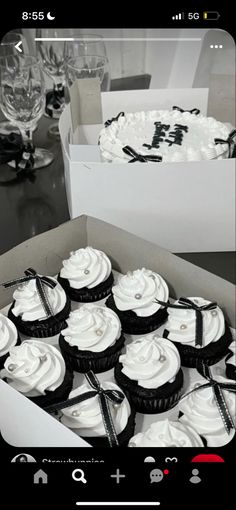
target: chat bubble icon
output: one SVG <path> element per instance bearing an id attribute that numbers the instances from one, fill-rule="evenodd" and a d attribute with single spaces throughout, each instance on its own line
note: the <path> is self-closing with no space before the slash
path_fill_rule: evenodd
<path id="1" fill-rule="evenodd" d="M 150 483 L 158 483 L 162 481 L 164 475 L 163 474 L 162 470 L 158 469 L 153 469 L 150 473 Z"/>

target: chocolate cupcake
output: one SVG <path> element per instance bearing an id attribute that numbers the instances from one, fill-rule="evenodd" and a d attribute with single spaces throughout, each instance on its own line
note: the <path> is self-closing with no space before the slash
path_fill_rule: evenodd
<path id="1" fill-rule="evenodd" d="M 164 412 L 173 407 L 178 401 L 183 384 L 183 374 L 180 365 L 180 357 L 178 352 L 174 345 L 169 341 L 152 334 L 150 334 L 145 337 L 136 340 L 126 347 L 126 353 L 120 356 L 119 361 L 115 368 L 115 377 L 118 384 L 122 388 L 131 404 L 137 412 L 151 414 Z"/>
<path id="2" fill-rule="evenodd" d="M 19 346 L 12 347 L 1 374 L 2 378 L 13 388 L 27 397 L 36 404 L 43 408 L 67 399 L 72 388 L 73 376 L 72 372 L 67 368 L 64 360 L 59 350 L 55 347 L 38 340 L 26 340 Z"/>
<path id="3" fill-rule="evenodd" d="M 59 339 L 59 343 L 63 356 L 71 365 L 73 370 L 84 373 L 90 370 L 97 373 L 106 371 L 114 367 L 117 362 L 125 341 L 123 334 L 122 334 L 120 321 L 117 315 L 111 310 L 103 306 L 99 306 L 93 303 L 83 305 L 78 309 L 70 313 L 69 319 L 67 321 L 67 328 L 62 331 Z"/>
<path id="4" fill-rule="evenodd" d="M 6 317 L 4 315 L 0 314 L 0 369 L 3 368 L 5 362 L 9 354 L 10 349 L 16 345 L 20 344 L 20 338 L 19 336 L 16 328 L 12 321 Z"/>
<path id="5" fill-rule="evenodd" d="M 207 365 L 212 365 L 216 363 L 224 357 L 232 340 L 232 336 L 229 327 L 226 323 L 222 310 L 216 304 L 206 300 L 201 297 L 193 297 L 189 298 L 181 298 L 173 303 L 173 308 L 168 306 L 168 319 L 165 326 L 163 337 L 172 341 L 179 351 L 182 365 L 188 367 L 196 367 L 203 362 Z M 185 307 L 183 299 L 193 303 L 194 307 Z M 198 326 L 199 317 L 197 314 L 201 313 L 200 321 L 201 319 L 200 329 Z M 198 336 L 201 336 L 201 342 L 198 343 Z M 198 312 L 196 313 L 194 306 L 198 307 Z"/>
<path id="6" fill-rule="evenodd" d="M 41 296 L 38 290 L 36 278 L 23 283 L 14 291 L 13 296 L 14 300 L 7 315 L 20 332 L 27 336 L 39 338 L 44 338 L 53 336 L 59 333 L 66 325 L 66 320 L 70 311 L 70 301 L 62 287 L 55 278 L 50 277 L 38 277 L 44 280 L 52 283 L 53 287 L 47 285 L 42 283 L 43 287 L 43 291 L 46 301 L 46 305 L 51 312 L 47 313 Z"/>
<path id="7" fill-rule="evenodd" d="M 189 425 L 185 425 L 179 421 L 173 421 L 166 419 L 151 424 L 151 426 L 145 432 L 139 433 L 132 437 L 129 443 L 128 447 L 166 447 L 170 448 L 173 447 L 203 447 L 204 443 L 198 433 Z"/>
<path id="8" fill-rule="evenodd" d="M 71 429 L 86 441 L 93 446 L 100 447 L 105 447 L 109 445 L 99 400 L 98 394 L 84 401 L 62 410 L 61 423 Z M 135 419 L 135 413 L 131 409 L 126 397 L 121 404 L 117 404 L 109 403 L 109 408 L 119 444 L 119 446 L 127 446 L 130 439 L 134 433 Z M 86 381 L 84 384 L 70 393 L 70 399 L 92 390 L 90 386 Z M 113 390 L 120 391 L 120 388 L 115 384 L 111 382 L 104 382 L 100 384 L 104 390 Z"/>
<path id="9" fill-rule="evenodd" d="M 181 400 L 179 404 L 180 415 L 179 420 L 185 425 L 193 427 L 206 441 L 208 447 L 218 447 L 223 446 L 230 442 L 235 435 L 236 419 L 236 398 L 234 393 L 225 389 L 221 390 L 228 410 L 227 415 L 229 412 L 234 425 L 228 433 L 225 426 L 222 412 L 217 404 L 213 386 L 200 388 L 208 381 L 204 378 L 199 376 L 199 379 L 192 384 L 189 390 L 190 391 L 196 388 L 196 391 L 194 391 Z M 222 383 L 229 383 L 229 380 L 221 376 L 217 376 L 217 382 Z"/>
<path id="10" fill-rule="evenodd" d="M 106 305 L 117 313 L 121 321 L 123 332 L 130 334 L 145 334 L 155 330 L 164 323 L 167 317 L 167 310 L 154 300 L 168 301 L 169 293 L 168 286 L 162 277 L 158 274 L 148 269 L 143 268 L 128 273 L 124 276 L 120 276 L 116 285 L 112 289 L 112 295 L 106 300 Z"/>
<path id="11" fill-rule="evenodd" d="M 226 363 L 226 375 L 229 379 L 234 380 L 236 380 L 236 341 L 234 341 L 230 344 L 227 356 L 225 361 Z"/>
<path id="12" fill-rule="evenodd" d="M 109 259 L 105 253 L 91 247 L 86 247 L 71 253 L 68 260 L 63 261 L 63 267 L 58 276 L 58 280 L 68 295 L 73 301 L 82 302 L 92 302 L 100 300 L 108 296 L 110 292 L 114 280 L 112 272 L 111 263 Z"/>

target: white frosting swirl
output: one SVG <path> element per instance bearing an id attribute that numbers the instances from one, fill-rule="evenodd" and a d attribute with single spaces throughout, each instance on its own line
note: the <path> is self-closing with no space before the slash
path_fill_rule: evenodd
<path id="1" fill-rule="evenodd" d="M 140 317 L 146 317 L 152 315 L 158 311 L 162 306 L 155 302 L 156 298 L 162 301 L 167 301 L 169 296 L 169 291 L 166 283 L 160 275 L 148 269 L 143 268 L 128 273 L 125 275 L 120 277 L 117 284 L 112 289 L 115 303 L 117 308 L 122 311 L 132 310 Z"/>
<path id="2" fill-rule="evenodd" d="M 45 310 L 42 304 L 41 299 L 37 290 L 36 281 L 33 279 L 28 282 L 22 284 L 14 291 L 13 296 L 15 303 L 12 312 L 16 317 L 21 316 L 21 320 L 28 321 L 45 320 L 47 317 Z M 47 296 L 48 300 L 55 315 L 62 311 L 65 306 L 66 302 L 66 296 L 65 292 L 61 286 L 55 278 L 49 277 L 57 284 L 55 288 L 51 288 L 44 284 L 44 290 Z"/>
<path id="3" fill-rule="evenodd" d="M 94 352 L 99 352 L 103 351 L 114 344 L 121 334 L 121 325 L 118 316 L 110 309 L 104 306 L 99 306 L 93 303 L 89 303 L 81 306 L 80 308 L 70 313 L 69 319 L 67 319 L 68 327 L 62 331 L 65 341 L 69 343 L 69 345 L 78 347 L 81 350 L 88 350 Z"/>
<path id="4" fill-rule="evenodd" d="M 227 357 L 226 364 L 230 364 L 236 366 L 236 341 L 234 340 L 230 345 L 229 347 L 230 353 Z"/>
<path id="5" fill-rule="evenodd" d="M 175 346 L 168 340 L 161 338 L 154 334 L 150 334 L 142 338 L 137 339 L 126 347 L 126 353 L 120 356 L 119 361 L 123 364 L 122 371 L 124 374 L 132 380 L 136 380 L 140 386 L 150 389 L 159 387 L 168 382 L 172 382 L 180 368 L 180 356 Z"/>
<path id="6" fill-rule="evenodd" d="M 183 345 L 195 346 L 196 340 L 196 311 L 189 309 L 180 309 L 168 308 L 168 319 L 164 326 L 169 332 L 168 339 L 178 342 L 185 344 Z M 203 337 L 202 346 L 204 347 L 213 342 L 215 342 L 221 338 L 225 331 L 225 321 L 223 313 L 218 306 L 215 309 L 202 311 L 203 323 Z M 190 297 L 189 299 L 198 305 L 201 306 L 211 303 L 201 297 Z M 178 299 L 174 304 L 180 304 Z"/>
<path id="7" fill-rule="evenodd" d="M 4 356 L 5 355 L 9 352 L 10 348 L 14 346 L 17 342 L 18 335 L 17 330 L 14 324 L 8 318 L 1 314 L 0 315 L 0 357 Z"/>
<path id="8" fill-rule="evenodd" d="M 231 430 L 230 434 L 227 433 L 217 405 L 212 387 L 209 387 L 204 389 L 200 389 L 192 393 L 182 400 L 179 405 L 179 409 L 183 414 L 180 419 L 181 423 L 192 426 L 200 435 L 205 437 L 207 441 L 207 445 L 211 447 L 217 447 L 225 445 L 231 440 L 235 433 L 235 429 Z M 226 402 L 231 416 L 236 426 L 236 396 L 234 393 L 224 390 L 222 390 Z M 206 384 L 206 379 L 202 378 L 193 385 L 192 388 Z M 230 380 L 218 375 L 216 379 L 220 382 L 229 383 Z"/>
<path id="9" fill-rule="evenodd" d="M 171 421 L 166 419 L 151 424 L 148 430 L 142 433 L 138 433 L 130 440 L 129 445 L 131 447 L 200 447 L 204 446 L 202 441 L 199 435 L 192 427 L 185 425 L 178 421 Z"/>
<path id="10" fill-rule="evenodd" d="M 105 436 L 106 434 L 101 412 L 98 395 L 68 408 L 62 410 L 63 414 L 61 421 L 64 425 L 72 429 L 77 429 L 81 437 L 86 437 Z M 119 434 L 125 429 L 131 412 L 129 403 L 126 397 L 120 405 L 116 405 L 109 403 L 111 414 L 117 435 Z M 83 385 L 71 392 L 69 398 L 73 398 L 86 392 L 91 391 L 91 388 L 87 381 Z M 103 382 L 101 385 L 103 389 L 117 390 L 121 391 L 117 385 L 111 382 Z"/>
<path id="11" fill-rule="evenodd" d="M 64 359 L 57 348 L 37 340 L 26 340 L 19 346 L 11 347 L 9 355 L 4 365 L 3 377 L 7 377 L 8 383 L 15 389 L 29 397 L 34 396 L 45 395 L 45 390 L 54 391 L 61 385 L 64 379 L 66 370 Z"/>
<path id="12" fill-rule="evenodd" d="M 81 289 L 85 287 L 91 289 L 105 281 L 110 276 L 111 270 L 111 262 L 105 253 L 91 247 L 82 248 L 71 253 L 70 259 L 63 261 L 63 267 L 60 273 L 61 277 L 68 279 L 71 287 L 75 289 Z"/>

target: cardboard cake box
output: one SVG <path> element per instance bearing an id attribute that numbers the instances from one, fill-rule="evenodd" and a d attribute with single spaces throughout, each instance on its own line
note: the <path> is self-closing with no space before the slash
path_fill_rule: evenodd
<path id="1" fill-rule="evenodd" d="M 110 224 L 94 218 L 83 215 L 56 228 L 26 241 L 0 256 L 0 267 L 1 281 L 6 281 L 21 276 L 26 268 L 33 267 L 41 274 L 54 276 L 61 268 L 63 259 L 67 259 L 69 252 L 89 245 L 104 251 L 112 261 L 113 269 L 123 273 L 145 266 L 161 274 L 168 284 L 171 298 L 182 296 L 202 296 L 212 301 L 216 301 L 223 310 L 230 326 L 235 329 L 235 289 L 234 285 L 174 255 L 162 248 Z M 55 419 L 42 410 L 4 382 L 0 380 L 0 432 L 6 441 L 15 446 L 35 447 L 40 446 L 58 446 L 77 447 L 89 445 Z M 0 287 L 0 310 L 6 307 L 12 302 L 12 290 Z M 139 419 L 139 430 L 141 430 L 143 420 L 140 414 Z"/>
<path id="2" fill-rule="evenodd" d="M 107 92 L 101 94 L 102 119 L 100 124 L 80 124 L 80 103 L 76 100 L 66 107 L 60 118 L 59 125 L 63 156 L 67 197 L 71 218 L 84 214 L 91 215 L 125 229 L 150 241 L 158 244 L 173 252 L 192 252 L 235 251 L 235 159 L 204 160 L 191 162 L 117 164 L 101 162 L 98 138 L 104 122 L 116 116 L 120 111 L 129 112 L 165 109 L 171 109 L 175 104 L 185 109 L 199 108 L 203 115 L 207 115 L 208 89 L 188 89 L 137 90 L 131 91 Z"/>

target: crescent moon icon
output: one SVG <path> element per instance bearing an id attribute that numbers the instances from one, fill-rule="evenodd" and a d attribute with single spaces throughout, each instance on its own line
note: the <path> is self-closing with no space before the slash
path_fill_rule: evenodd
<path id="1" fill-rule="evenodd" d="M 50 20 L 54 20 L 55 18 L 55 16 L 51 16 L 51 14 L 49 11 L 47 14 L 47 19 Z"/>

